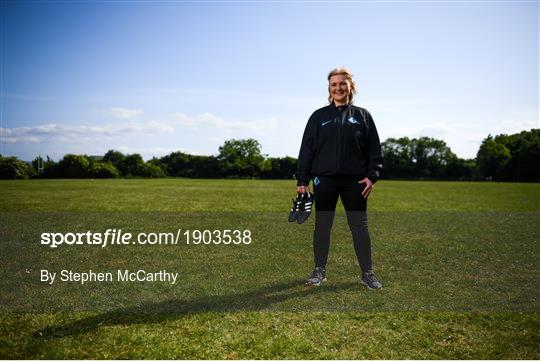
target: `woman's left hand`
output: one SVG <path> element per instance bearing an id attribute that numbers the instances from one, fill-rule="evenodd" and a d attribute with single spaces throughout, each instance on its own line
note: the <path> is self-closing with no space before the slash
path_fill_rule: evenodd
<path id="1" fill-rule="evenodd" d="M 365 187 L 362 193 L 362 196 L 366 199 L 367 199 L 371 192 L 373 187 L 374 187 L 373 182 L 366 177 L 358 182 L 358 183 L 363 184 L 365 184 Z"/>

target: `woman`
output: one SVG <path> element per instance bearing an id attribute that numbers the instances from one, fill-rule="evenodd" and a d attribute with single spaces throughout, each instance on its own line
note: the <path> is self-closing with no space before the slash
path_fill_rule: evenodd
<path id="1" fill-rule="evenodd" d="M 336 68 L 328 74 L 329 105 L 315 111 L 309 119 L 305 129 L 299 154 L 296 176 L 298 193 L 310 192 L 309 183 L 313 179 L 315 202 L 315 227 L 313 243 L 315 268 L 307 282 L 308 285 L 318 286 L 326 280 L 326 268 L 330 239 L 330 234 L 338 197 L 342 198 L 353 240 L 355 252 L 362 272 L 361 282 L 370 289 L 381 289 L 382 286 L 372 269 L 371 254 L 371 244 L 367 224 L 367 199 L 370 194 L 382 168 L 381 146 L 376 128 L 370 113 L 365 109 L 351 105 L 356 91 L 356 86 L 351 72 L 345 68 Z"/>

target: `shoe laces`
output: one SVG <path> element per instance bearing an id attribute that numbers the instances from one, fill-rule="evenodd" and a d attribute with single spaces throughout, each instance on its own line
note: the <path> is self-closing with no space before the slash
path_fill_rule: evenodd
<path id="1" fill-rule="evenodd" d="M 294 209 L 297 211 L 298 211 L 302 208 L 303 204 L 303 193 L 302 195 L 298 195 L 298 197 L 294 200 L 293 201 L 294 205 Z"/>
<path id="2" fill-rule="evenodd" d="M 310 278 L 315 278 L 322 279 L 324 278 L 324 274 L 322 269 L 318 267 L 316 267 L 312 272 Z"/>
<path id="3" fill-rule="evenodd" d="M 374 272 L 373 271 L 369 271 L 365 273 L 366 279 L 367 277 L 370 281 L 371 282 L 379 282 Z"/>

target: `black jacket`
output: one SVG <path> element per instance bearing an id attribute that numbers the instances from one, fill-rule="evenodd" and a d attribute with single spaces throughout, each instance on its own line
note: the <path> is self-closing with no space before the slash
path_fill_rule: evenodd
<path id="1" fill-rule="evenodd" d="M 336 107 L 333 102 L 331 104 L 315 111 L 309 119 L 305 129 L 299 154 L 296 176 L 298 185 L 308 185 L 311 178 L 318 176 L 349 175 L 361 178 L 367 177 L 374 183 L 378 180 L 383 161 L 379 137 L 371 115 L 366 109 L 349 104 Z"/>

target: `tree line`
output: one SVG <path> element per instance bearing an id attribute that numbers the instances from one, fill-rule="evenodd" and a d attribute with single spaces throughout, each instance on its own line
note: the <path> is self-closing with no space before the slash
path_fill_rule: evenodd
<path id="1" fill-rule="evenodd" d="M 192 155 L 184 152 L 174 152 L 159 158 L 155 157 L 145 162 L 140 154 L 124 154 L 115 150 L 110 150 L 101 157 L 71 154 L 65 155 L 60 161 L 56 162 L 49 158 L 45 159 L 37 158 L 30 163 L 24 162 L 14 157 L 0 157 L 0 179 L 55 178 L 104 178 L 133 177 L 158 178 L 163 177 L 292 179 L 296 168 L 297 159 L 290 157 L 267 157 L 262 154 L 260 144 L 256 139 L 229 139 L 220 147 L 217 155 L 213 156 Z M 444 141 L 429 137 L 411 138 L 389 138 L 382 143 L 384 162 L 383 179 L 439 179 L 517 181 L 540 181 L 540 129 L 533 129 L 510 135 L 487 136 L 482 142 L 475 159 L 463 159 L 454 154 Z"/>

